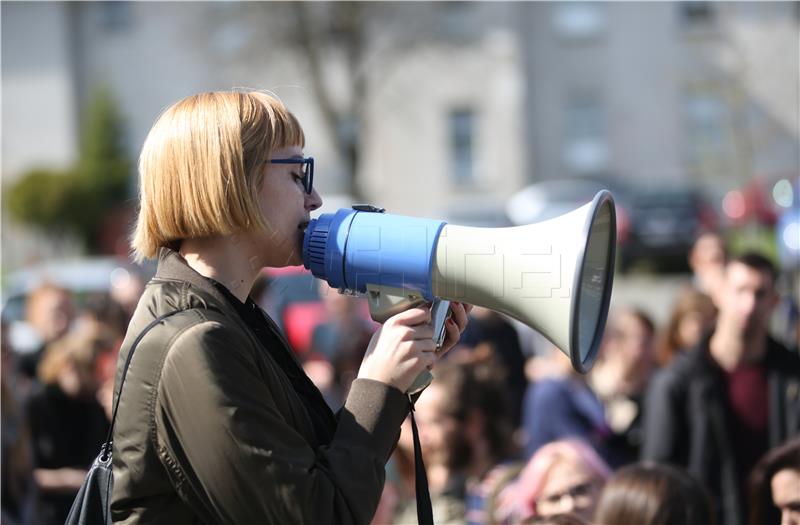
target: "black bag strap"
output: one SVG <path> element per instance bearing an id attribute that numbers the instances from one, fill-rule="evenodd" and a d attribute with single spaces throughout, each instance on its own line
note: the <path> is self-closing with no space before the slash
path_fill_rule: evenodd
<path id="1" fill-rule="evenodd" d="M 417 509 L 418 525 L 433 525 L 432 506 L 429 490 L 425 466 L 423 461 L 417 425 L 414 416 L 414 402 L 409 395 L 410 409 L 410 415 L 412 427 L 413 441 L 415 461 L 415 486 Z"/>
<path id="2" fill-rule="evenodd" d="M 120 379 L 120 383 L 112 414 L 111 422 L 106 440 L 102 448 L 101 460 L 106 461 L 110 454 L 112 447 L 113 434 L 117 413 L 119 406 L 124 383 L 131 360 L 135 350 L 142 339 L 147 332 L 167 318 L 184 310 L 175 310 L 162 315 L 151 321 L 137 337 L 132 345 L 130 350 L 127 355 L 122 374 Z"/>

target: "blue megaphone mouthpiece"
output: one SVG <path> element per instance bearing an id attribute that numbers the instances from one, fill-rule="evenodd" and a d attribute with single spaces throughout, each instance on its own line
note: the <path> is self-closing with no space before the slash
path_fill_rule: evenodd
<path id="1" fill-rule="evenodd" d="M 324 214 L 310 222 L 306 230 L 303 245 L 303 264 L 316 277 L 327 281 L 332 287 L 355 293 L 366 293 L 368 285 L 416 290 L 427 300 L 433 300 L 431 273 L 437 243 L 445 221 L 386 214 L 379 209 L 368 206 L 355 206 L 351 209 L 341 209 L 332 214 Z"/>

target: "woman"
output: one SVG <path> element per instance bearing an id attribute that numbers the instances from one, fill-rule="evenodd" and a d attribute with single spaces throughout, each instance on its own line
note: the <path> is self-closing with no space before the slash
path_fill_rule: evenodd
<path id="1" fill-rule="evenodd" d="M 800 525 L 800 437 L 796 437 L 781 445 L 768 451 L 759 461 L 750 473 L 748 480 L 749 502 L 749 525 L 767 524 L 771 523 L 785 525 Z"/>
<path id="2" fill-rule="evenodd" d="M 83 325 L 74 328 L 60 339 L 48 345 L 38 367 L 38 376 L 42 386 L 32 394 L 27 406 L 27 415 L 30 431 L 34 464 L 33 476 L 39 496 L 37 522 L 44 525 L 64 523 L 77 493 L 98 451 L 98 445 L 107 437 L 108 421 L 97 396 L 96 364 L 98 356 L 114 348 L 115 340 L 102 326 Z"/>
<path id="3" fill-rule="evenodd" d="M 685 472 L 672 466 L 649 463 L 638 463 L 621 468 L 608 481 L 602 491 L 595 516 L 595 523 L 634 523 L 642 525 L 713 525 L 715 521 L 712 502 L 705 488 Z"/>
<path id="4" fill-rule="evenodd" d="M 548 443 L 536 452 L 526 465 L 517 480 L 500 494 L 497 513 L 504 523 L 523 523 L 539 517 L 547 518 L 562 514 L 571 514 L 586 521 L 590 521 L 601 489 L 611 472 L 608 466 L 592 448 L 583 441 L 575 439 L 567 439 Z"/>
<path id="5" fill-rule="evenodd" d="M 441 354 L 453 346 L 466 325 L 467 307 L 455 304 L 443 351 L 435 352 L 428 307 L 413 308 L 391 318 L 375 333 L 342 410 L 335 416 L 300 366 L 276 326 L 247 295 L 262 268 L 301 264 L 301 244 L 310 213 L 322 204 L 313 186 L 313 160 L 303 157 L 304 135 L 295 117 L 275 98 L 259 92 L 212 92 L 189 97 L 166 109 L 147 136 L 140 159 L 140 211 L 132 245 L 139 260 L 158 256 L 158 269 L 139 302 L 120 354 L 116 384 L 133 341 L 150 321 L 172 311 L 181 311 L 155 326 L 138 345 L 125 381 L 114 437 L 114 490 L 112 512 L 114 521 L 130 523 L 368 523 L 376 508 L 384 481 L 384 468 L 410 404 L 405 393 L 419 373 L 435 364 Z"/>
<path id="6" fill-rule="evenodd" d="M 657 353 L 658 362 L 660 366 L 667 366 L 677 354 L 692 348 L 699 343 L 701 339 L 712 327 L 716 319 L 717 312 L 713 302 L 710 297 L 692 288 L 682 290 L 676 301 L 669 319 L 666 329 L 663 334 Z"/>
<path id="7" fill-rule="evenodd" d="M 588 385 L 585 377 L 574 370 L 569 359 L 552 343 L 547 342 L 545 351 L 542 356 L 531 358 L 527 370 L 530 374 L 531 382 L 527 388 L 523 404 L 522 423 L 525 443 L 524 456 L 529 459 L 542 447 L 551 442 L 569 438 L 577 438 L 591 443 L 596 449 L 601 450 L 610 432 L 604 413 L 603 405 L 597 396 Z"/>
<path id="8" fill-rule="evenodd" d="M 655 368 L 655 325 L 647 314 L 638 308 L 628 307 L 611 312 L 602 345 L 602 351 L 589 376 L 589 384 L 603 405 L 605 420 L 611 432 L 604 438 L 601 449 L 604 457 L 612 468 L 634 462 L 638 459 L 642 438 L 642 406 L 647 385 Z"/>

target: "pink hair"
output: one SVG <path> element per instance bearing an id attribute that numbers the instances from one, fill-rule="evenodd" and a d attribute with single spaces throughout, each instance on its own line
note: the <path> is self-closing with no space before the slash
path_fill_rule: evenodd
<path id="1" fill-rule="evenodd" d="M 505 521 L 515 523 L 528 519 L 537 515 L 536 502 L 541 493 L 550 472 L 555 465 L 563 461 L 574 461 L 586 467 L 600 479 L 604 481 L 611 475 L 612 471 L 601 457 L 597 454 L 593 448 L 581 440 L 572 438 L 556 441 L 547 444 L 540 448 L 530 459 L 515 482 L 507 487 L 500 495 L 498 509 L 499 517 Z"/>

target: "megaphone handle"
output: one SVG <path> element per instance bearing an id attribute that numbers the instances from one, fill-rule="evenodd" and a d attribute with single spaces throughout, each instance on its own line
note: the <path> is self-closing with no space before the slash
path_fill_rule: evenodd
<path id="1" fill-rule="evenodd" d="M 434 298 L 431 307 L 431 322 L 434 332 L 433 340 L 436 344 L 437 351 L 442 347 L 446 334 L 445 327 L 445 323 L 450 314 L 449 301 L 438 298 Z M 428 369 L 419 374 L 412 385 L 406 393 L 412 395 L 424 390 L 433 381 L 433 376 Z"/>
<path id="2" fill-rule="evenodd" d="M 431 322 L 434 332 L 433 340 L 436 344 L 437 351 L 442 347 L 446 334 L 445 325 L 446 321 L 450 316 L 450 308 L 449 310 L 450 301 L 434 297 L 431 307 Z"/>

